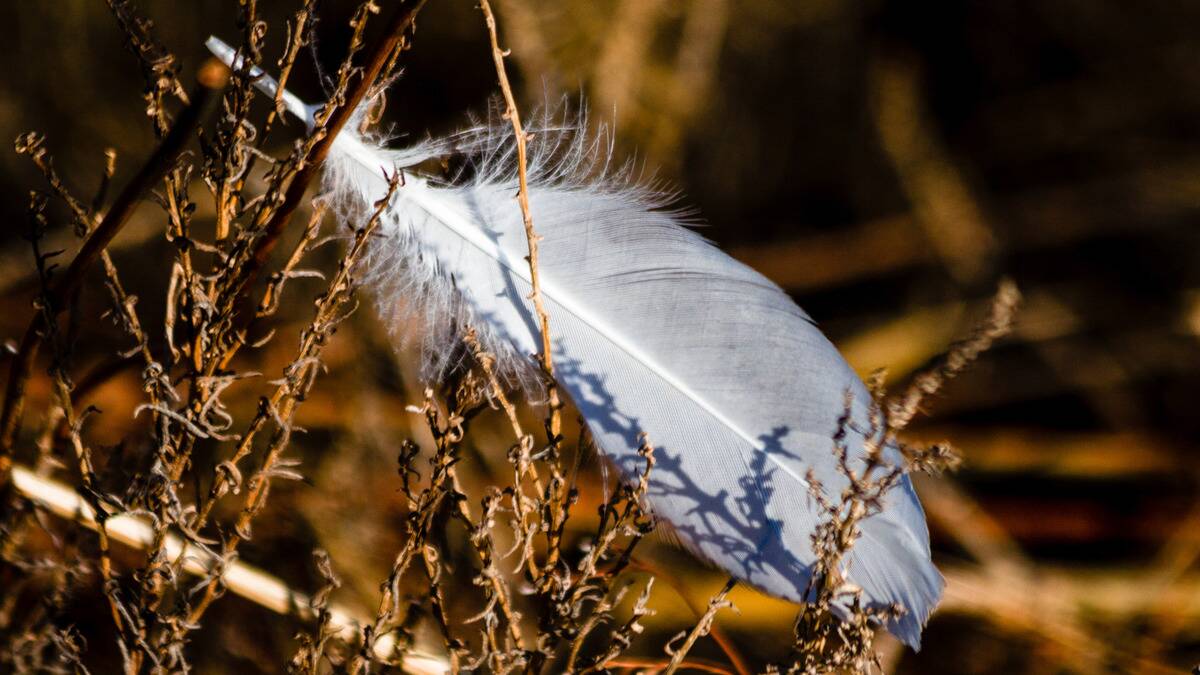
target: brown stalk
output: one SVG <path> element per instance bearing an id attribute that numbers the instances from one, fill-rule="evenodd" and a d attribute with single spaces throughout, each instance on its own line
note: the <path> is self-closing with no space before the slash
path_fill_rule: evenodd
<path id="1" fill-rule="evenodd" d="M 45 316 L 54 316 L 64 309 L 64 303 L 79 286 L 88 270 L 124 225 L 142 199 L 172 168 L 195 130 L 212 110 L 220 92 L 228 82 L 228 69 L 216 59 L 209 59 L 197 74 L 198 84 L 187 106 L 153 155 L 115 200 L 112 207 L 92 232 L 62 277 L 48 290 L 46 313 L 38 311 L 28 325 L 10 369 L 3 405 L 0 409 L 0 483 L 6 482 L 11 465 L 11 451 L 19 424 L 25 389 L 36 358 Z"/>
<path id="2" fill-rule="evenodd" d="M 697 620 L 701 618 L 706 610 L 702 610 L 687 591 L 687 587 L 683 580 L 663 567 L 642 559 L 636 559 L 631 563 L 632 567 L 645 570 L 656 578 L 661 579 L 670 586 L 694 614 Z M 733 641 L 714 623 L 711 627 L 710 634 L 725 654 L 737 675 L 750 675 L 751 669 Z"/>
<path id="3" fill-rule="evenodd" d="M 925 398 L 939 391 L 946 381 L 952 379 L 972 363 L 998 339 L 1011 332 L 1018 307 L 1022 298 L 1020 291 L 1013 281 L 1005 278 L 1000 284 L 991 304 L 988 316 L 967 338 L 953 345 L 934 366 L 917 375 L 903 394 L 888 406 L 888 426 L 894 430 L 903 430 L 918 413 Z"/>
<path id="4" fill-rule="evenodd" d="M 722 589 L 710 599 L 708 607 L 692 630 L 686 634 L 683 644 L 670 654 L 671 658 L 662 675 L 672 675 L 682 665 L 687 654 L 698 639 L 703 636 L 708 634 L 711 629 L 716 614 L 720 609 L 733 606 L 725 597 L 735 586 L 738 581 L 734 578 L 730 578 Z"/>
<path id="5" fill-rule="evenodd" d="M 527 162 L 527 142 L 532 136 L 524 131 L 504 63 L 507 52 L 499 46 L 496 21 L 488 0 L 480 0 L 480 8 L 484 14 L 489 34 L 493 59 L 499 83 L 506 105 L 504 116 L 511 124 L 516 142 L 518 169 L 518 201 L 521 211 L 529 249 L 528 259 L 532 287 L 530 297 L 539 320 L 542 342 L 540 361 L 547 380 L 550 415 L 549 429 L 552 443 L 556 443 L 561 430 L 561 402 L 554 377 L 548 314 L 543 303 L 538 267 L 538 243 L 540 239 L 534 228 L 528 193 Z"/>
<path id="6" fill-rule="evenodd" d="M 532 537 L 530 530 L 537 500 L 526 497 L 522 485 L 527 475 L 531 478 L 536 495 L 540 496 L 544 494 L 542 483 L 536 468 L 530 458 L 534 438 L 523 431 L 515 407 L 505 394 L 493 368 L 495 357 L 483 351 L 474 332 L 470 330 L 464 339 L 488 382 L 488 392 L 492 401 L 501 407 L 509 422 L 517 442 L 512 502 L 519 525 L 514 529 L 520 546 L 525 549 L 523 559 L 533 579 L 539 578 L 542 574 L 532 552 Z"/>
<path id="7" fill-rule="evenodd" d="M 405 48 L 404 35 L 412 26 L 426 0 L 414 0 L 405 11 L 397 12 L 363 68 L 355 71 L 350 64 L 354 50 L 343 64 L 338 94 L 317 116 L 317 123 L 296 171 L 281 198 L 277 192 L 270 193 L 261 205 L 253 230 L 257 237 L 248 256 L 241 258 L 239 271 L 218 295 L 213 288 L 209 294 L 221 296 L 215 304 L 235 312 L 240 300 L 265 266 L 291 218 L 299 207 L 310 183 L 315 179 L 336 138 L 388 64 L 394 64 L 393 56 Z M 216 358 L 204 360 L 206 331 L 197 331 L 192 348 L 193 367 L 205 377 L 212 377 L 218 368 L 226 365 L 244 343 L 246 334 L 257 313 L 249 310 L 235 316 L 232 343 Z M 178 480 L 189 463 L 193 438 L 188 436 L 172 462 L 168 473 L 172 480 Z M 197 414 L 210 394 L 195 379 L 188 397 L 191 414 Z M 355 23 L 355 41 L 360 40 L 365 26 L 365 14 L 378 10 L 372 3 L 366 3 L 359 10 L 364 14 Z M 351 79 L 357 74 L 358 80 L 351 85 Z M 277 199 L 278 207 L 272 208 Z"/>
<path id="8" fill-rule="evenodd" d="M 95 474 L 89 449 L 84 446 L 80 432 L 83 420 L 78 417 L 71 402 L 69 387 L 61 372 L 55 372 L 55 392 L 59 400 L 64 416 L 64 421 L 70 431 L 69 436 L 76 458 L 82 486 L 86 494 L 94 494 L 95 488 L 93 478 Z M 128 628 L 122 618 L 119 609 L 119 602 L 113 593 L 113 574 L 109 539 L 105 523 L 106 516 L 100 509 L 102 505 L 97 502 L 92 505 L 97 514 L 96 527 L 99 548 L 98 561 L 103 588 L 110 607 L 111 615 L 118 632 L 124 633 Z"/>
<path id="9" fill-rule="evenodd" d="M 638 672 L 646 672 L 655 673 L 664 672 L 671 662 L 664 659 L 622 658 L 610 661 L 605 665 L 619 668 L 634 669 Z M 716 663 L 696 659 L 682 660 L 678 667 L 692 671 L 722 675 L 734 675 L 731 671 Z"/>

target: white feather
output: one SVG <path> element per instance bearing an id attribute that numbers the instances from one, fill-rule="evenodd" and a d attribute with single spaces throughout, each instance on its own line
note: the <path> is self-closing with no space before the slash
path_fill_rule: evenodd
<path id="1" fill-rule="evenodd" d="M 638 470 L 638 435 L 644 431 L 655 444 L 657 461 L 650 492 L 653 507 L 690 549 L 740 579 L 771 594 L 802 603 L 814 559 L 811 536 L 820 518 L 804 477 L 809 470 L 835 496 L 847 484 L 837 469 L 831 443 L 848 389 L 854 395 L 857 426 L 865 427 L 866 388 L 812 321 L 783 291 L 758 273 L 720 252 L 683 224 L 679 215 L 663 209 L 663 198 L 620 175 L 599 178 L 589 169 L 608 159 L 608 149 L 569 132 L 539 132 L 530 155 L 530 203 L 541 246 L 541 288 L 549 314 L 557 379 L 585 418 L 598 446 L 626 473 Z M 389 311 L 424 312 L 427 351 L 434 374 L 453 364 L 456 331 L 472 325 L 512 378 L 531 372 L 540 337 L 531 304 L 526 238 L 518 205 L 510 136 L 482 127 L 450 141 L 394 152 L 344 129 L 335 142 L 325 168 L 326 187 L 347 217 L 362 218 L 388 189 L 382 172 L 407 169 L 455 144 L 468 146 L 477 159 L 472 179 L 453 185 L 407 172 L 382 225 L 384 240 L 373 250 L 368 269 L 382 307 Z M 900 604 L 907 612 L 888 628 L 910 646 L 918 647 L 922 626 L 940 597 L 943 581 L 931 561 L 924 515 L 908 477 L 887 495 L 883 512 L 862 522 L 862 536 L 851 552 L 847 573 L 869 604 Z M 303 118 L 314 109 L 290 96 L 288 107 Z M 213 49 L 232 64 L 232 50 Z M 263 90 L 274 92 L 273 83 L 263 77 Z"/>

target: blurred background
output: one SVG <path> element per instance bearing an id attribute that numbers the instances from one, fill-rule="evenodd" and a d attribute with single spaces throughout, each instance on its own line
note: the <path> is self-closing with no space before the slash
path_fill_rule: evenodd
<path id="1" fill-rule="evenodd" d="M 1055 0 L 904 2 L 895 0 L 495 0 L 502 37 L 526 109 L 565 95 L 617 130 L 617 154 L 639 162 L 696 208 L 707 236 L 790 291 L 863 375 L 882 367 L 898 387 L 980 317 L 1000 277 L 1013 278 L 1027 297 L 1015 333 L 941 393 L 908 436 L 917 440 L 951 440 L 966 456 L 959 474 L 917 484 L 930 519 L 935 556 L 950 584 L 918 655 L 883 641 L 884 667 L 891 672 L 1167 672 L 1200 662 L 1200 413 L 1200 3 Z M 365 311 L 341 330 L 327 353 L 330 372 L 300 413 L 307 482 L 274 490 L 270 515 L 242 556 L 309 590 L 320 585 L 308 552 L 316 545 L 331 551 L 346 602 L 371 608 L 394 553 L 402 506 L 394 471 L 398 439 L 418 435 L 403 407 L 421 399 L 408 347 L 397 358 L 389 334 Z M 154 147 L 144 114 L 140 72 L 105 4 L 97 0 L 2 3 L 0 19 L 10 29 L 0 49 L 0 139 L 40 130 L 68 187 L 90 197 L 99 181 L 106 147 L 118 150 L 118 185 Z M 470 0 L 430 0 L 389 101 L 387 122 L 400 140 L 449 131 L 486 112 L 496 87 L 483 21 Z M 27 193 L 43 183 L 26 158 L 3 151 L 0 161 L 0 340 L 19 340 L 35 289 L 25 229 Z M 293 649 L 291 626 L 238 620 L 261 611 L 231 597 L 216 610 L 222 626 L 199 634 L 197 650 L 218 650 L 200 672 L 274 672 Z M 150 326 L 161 313 L 169 260 L 161 213 L 147 206 L 115 243 L 114 255 Z M 236 40 L 236 3 L 139 2 L 191 83 L 209 33 Z M 648 644 L 658 645 L 692 620 L 687 601 L 701 604 L 724 580 L 662 544 L 641 549 L 682 582 L 656 586 Z M 777 658 L 790 633 L 789 606 L 740 589 L 719 622 L 755 662 Z M 299 59 L 291 88 L 308 100 L 322 99 L 321 69 L 334 69 L 346 46 L 349 2 L 322 2 L 317 44 Z M 128 432 L 142 392 L 136 372 L 98 388 L 92 401 L 105 411 L 90 430 L 97 443 L 115 444 Z M 125 344 L 117 329 L 91 332 L 75 353 L 80 370 Z M 267 64 L 278 57 L 291 2 L 260 8 L 269 23 Z M 267 374 L 285 365 L 295 342 L 281 340 L 255 357 Z M 304 320 L 317 285 L 300 280 L 296 287 L 294 321 Z M 80 621 L 106 622 L 98 597 L 80 599 Z M 49 249 L 75 246 L 63 213 Z M 101 313 L 106 299 L 98 282 L 84 297 Z M 695 653 L 721 658 L 712 644 L 699 644 Z M 273 151 L 283 154 L 291 141 L 281 133 Z M 113 649 L 99 636 L 92 651 Z"/>

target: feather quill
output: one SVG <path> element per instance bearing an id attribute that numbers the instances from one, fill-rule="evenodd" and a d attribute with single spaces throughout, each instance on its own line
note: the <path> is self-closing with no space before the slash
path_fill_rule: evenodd
<path id="1" fill-rule="evenodd" d="M 640 432 L 654 441 L 657 463 L 650 493 L 652 507 L 689 549 L 753 587 L 802 603 L 815 558 L 811 538 L 821 515 L 809 496 L 808 471 L 835 495 L 846 485 L 830 445 L 849 390 L 854 400 L 852 418 L 864 429 L 869 395 L 863 384 L 807 314 L 771 281 L 721 252 L 683 224 L 680 214 L 665 210 L 664 197 L 620 174 L 598 181 L 590 170 L 609 156 L 608 148 L 568 132 L 539 134 L 530 155 L 530 201 L 541 243 L 541 290 L 549 313 L 557 379 L 584 417 L 598 446 L 623 472 L 637 471 Z M 347 218 L 361 217 L 388 188 L 383 171 L 405 170 L 405 179 L 387 212 L 383 238 L 369 261 L 369 275 L 384 311 L 426 311 L 426 351 L 434 374 L 452 365 L 454 331 L 465 324 L 478 328 L 483 343 L 514 378 L 532 372 L 540 338 L 532 307 L 525 232 L 514 198 L 517 183 L 504 133 L 483 127 L 446 142 L 428 142 L 405 150 L 390 150 L 346 127 L 337 137 L 325 167 L 325 186 Z M 943 580 L 931 561 L 925 517 L 908 476 L 886 495 L 884 511 L 861 522 L 862 535 L 848 556 L 848 575 L 870 605 L 899 605 L 907 611 L 887 626 L 903 642 L 918 649 L 922 627 L 941 595 Z M 471 179 L 450 185 L 412 172 L 411 167 L 456 145 L 467 145 L 478 158 Z M 314 108 L 287 92 L 282 98 L 290 111 L 311 125 Z M 213 37 L 208 47 L 231 65 L 236 52 Z M 257 85 L 272 96 L 274 81 L 256 69 Z"/>

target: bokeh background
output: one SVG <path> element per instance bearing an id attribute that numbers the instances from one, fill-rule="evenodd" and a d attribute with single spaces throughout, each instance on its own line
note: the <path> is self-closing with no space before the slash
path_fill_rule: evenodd
<path id="1" fill-rule="evenodd" d="M 1200 4 L 1179 1 L 1019 0 L 1004 2 L 861 0 L 495 0 L 519 94 L 527 109 L 564 97 L 616 128 L 618 156 L 634 159 L 696 209 L 707 236 L 790 291 L 863 375 L 886 366 L 890 383 L 901 384 L 979 318 L 1000 277 L 1012 277 L 1027 296 L 1015 333 L 941 393 L 910 437 L 954 442 L 967 460 L 957 475 L 918 483 L 949 592 L 917 655 L 883 641 L 884 668 L 898 673 L 1168 671 L 1200 662 L 1200 447 L 1200 66 Z M 308 552 L 316 545 L 331 551 L 347 603 L 371 608 L 396 548 L 402 505 L 394 470 L 398 439 L 421 435 L 403 406 L 421 399 L 411 354 L 365 310 L 344 327 L 327 353 L 330 371 L 299 414 L 307 482 L 279 488 L 244 557 L 309 590 L 320 585 Z M 118 185 L 154 147 L 142 104 L 140 73 L 104 3 L 97 0 L 2 3 L 0 139 L 41 130 L 67 184 L 88 196 L 98 183 L 106 147 L 118 150 Z M 456 129 L 486 110 L 497 89 L 481 15 L 470 0 L 430 0 L 389 101 L 387 121 L 401 141 Z M 294 627 L 232 597 L 222 602 L 194 647 L 200 672 L 275 672 L 293 648 Z M 0 339 L 18 340 L 34 290 L 30 252 L 21 234 L 28 191 L 43 185 L 26 158 L 0 151 Z M 191 82 L 209 32 L 236 40 L 236 3 L 145 0 L 139 3 Z M 114 254 L 150 325 L 161 315 L 169 257 L 160 213 L 147 206 L 115 243 Z M 642 549 L 680 582 L 657 587 L 647 644 L 656 646 L 693 619 L 681 593 L 700 605 L 723 579 L 661 543 Z M 740 589 L 719 622 L 753 660 L 777 659 L 790 631 L 790 607 Z M 322 98 L 321 69 L 333 69 L 345 50 L 349 2 L 323 2 L 316 46 L 299 60 L 292 88 L 310 101 Z M 134 425 L 128 413 L 140 400 L 139 377 L 116 375 L 92 396 L 103 413 L 91 429 L 95 443 L 116 444 Z M 125 344 L 117 329 L 90 331 L 75 352 L 80 371 Z M 78 599 L 80 625 L 96 624 L 91 650 L 104 659 L 106 620 L 98 595 Z M 260 8 L 270 22 L 267 58 L 277 55 L 290 2 Z M 317 285 L 301 280 L 280 329 L 303 319 Z M 293 342 L 282 340 L 255 357 L 263 373 L 286 364 Z M 581 478 L 585 502 L 600 498 L 593 461 Z M 475 488 L 505 460 L 482 452 Z M 99 314 L 106 302 L 99 282 L 83 296 Z M 74 246 L 65 215 L 51 240 Z M 695 653 L 720 658 L 715 646 L 701 643 Z"/>

